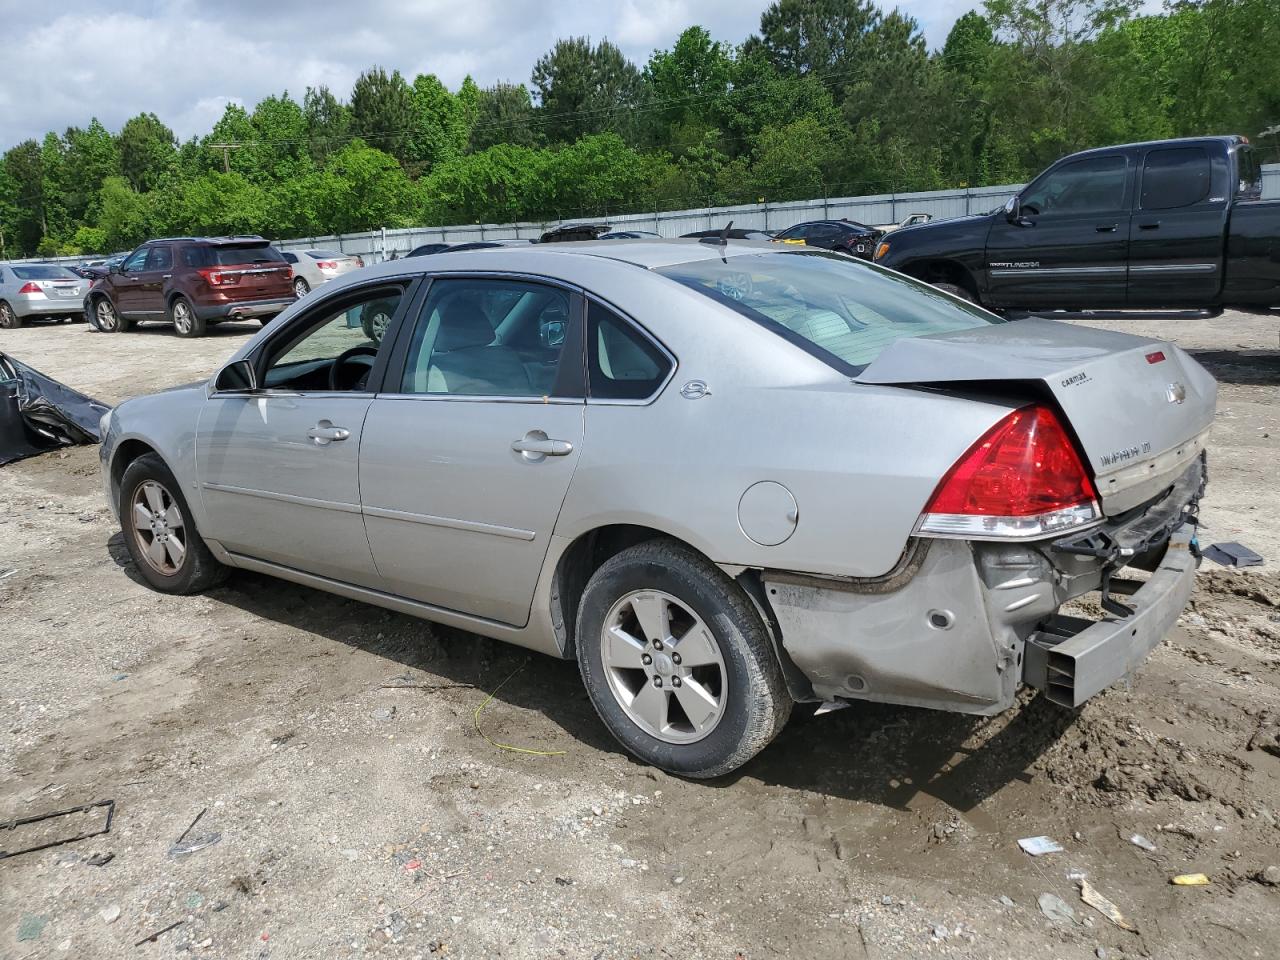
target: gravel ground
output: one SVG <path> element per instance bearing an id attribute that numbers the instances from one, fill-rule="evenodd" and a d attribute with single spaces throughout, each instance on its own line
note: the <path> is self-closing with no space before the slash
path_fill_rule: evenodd
<path id="1" fill-rule="evenodd" d="M 95 448 L 75 448 L 0 468 L 0 848 L 32 840 L 34 828 L 5 833 L 3 821 L 108 798 L 117 802 L 111 834 L 0 862 L 0 957 L 306 957 L 493 958 L 1044 957 L 1273 958 L 1280 949 L 1280 505 L 1280 322 L 1230 313 L 1212 321 L 1124 320 L 1097 324 L 1170 338 L 1198 355 L 1222 382 L 1202 540 L 1240 540 L 1268 558 L 1260 570 L 1202 567 L 1191 609 L 1136 677 L 1069 716 L 1034 698 L 993 720 L 866 704 L 819 718 L 803 707 L 773 746 L 731 778 L 688 783 L 633 763 L 607 736 L 586 699 L 572 665 L 255 575 L 241 574 L 204 597 L 164 597 L 141 586 L 101 497 Z M 187 342 L 160 328 L 114 337 L 67 325 L 0 332 L 0 349 L 107 402 L 207 376 L 257 325 L 223 325 L 209 338 Z M 1118 907 L 1135 932 L 1120 928 L 1080 900 L 1079 875 Z M 1033 859 L 1015 841 L 1051 835 L 1065 850 Z M 1038 905 L 1046 894 L 1062 898 L 1074 916 L 1050 920 Z M 186 840 L 219 841 L 184 855 L 170 849 L 201 811 Z M 1173 886 L 1173 875 L 1201 872 L 1209 886 Z M 90 830 L 101 813 L 67 828 Z"/>

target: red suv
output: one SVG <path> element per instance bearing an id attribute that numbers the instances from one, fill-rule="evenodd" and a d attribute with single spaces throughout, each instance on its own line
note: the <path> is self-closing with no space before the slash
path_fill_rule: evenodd
<path id="1" fill-rule="evenodd" d="M 208 325 L 230 320 L 256 318 L 266 322 L 295 300 L 291 268 L 279 251 L 257 235 L 213 238 L 167 238 L 145 242 L 106 275 L 94 283 L 85 298 L 85 314 L 93 325 L 105 332 L 127 331 L 136 321 L 162 321 L 172 323 L 179 337 L 203 336 Z"/>

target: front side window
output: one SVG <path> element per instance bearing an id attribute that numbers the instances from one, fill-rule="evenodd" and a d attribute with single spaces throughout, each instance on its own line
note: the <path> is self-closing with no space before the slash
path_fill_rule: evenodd
<path id="1" fill-rule="evenodd" d="M 1115 211 L 1123 209 L 1127 167 L 1125 157 L 1119 155 L 1087 158 L 1065 164 L 1053 170 L 1030 187 L 1020 200 L 1024 213 L 1034 216 L 1066 216 Z"/>
<path id="2" fill-rule="evenodd" d="M 806 224 L 802 224 L 786 229 L 777 235 L 777 239 L 784 240 L 801 240 L 806 238 L 809 234 L 810 226 Z"/>
<path id="3" fill-rule="evenodd" d="M 648 398 L 661 386 L 671 368 L 671 362 L 662 351 L 626 321 L 603 305 L 590 300 L 587 313 L 588 375 L 589 396 L 593 399 L 610 400 L 628 399 L 637 400 Z"/>
<path id="4" fill-rule="evenodd" d="M 557 388 L 563 350 L 570 323 L 571 299 L 569 293 L 559 288 L 525 281 L 474 278 L 434 280 L 414 331 L 401 384 L 401 393 L 515 398 L 563 395 Z"/>
<path id="5" fill-rule="evenodd" d="M 945 295 L 928 284 L 829 252 L 794 249 L 784 251 L 701 260 L 657 268 L 658 272 L 747 317 L 847 375 L 856 376 L 895 340 L 970 329 L 1003 322 L 999 317 Z"/>
<path id="6" fill-rule="evenodd" d="M 309 318 L 305 333 L 282 348 L 269 362 L 262 381 L 266 388 L 303 391 L 367 391 L 370 374 L 381 349 L 381 332 L 376 330 L 377 317 L 393 317 L 403 296 L 403 289 L 396 288 L 378 288 L 356 299 L 344 298 L 340 303 L 321 308 Z"/>
<path id="7" fill-rule="evenodd" d="M 124 261 L 122 269 L 126 272 L 136 272 L 144 269 L 151 248 L 147 247 L 143 247 L 133 253 Z"/>
<path id="8" fill-rule="evenodd" d="M 1202 146 L 1154 150 L 1147 154 L 1143 167 L 1140 205 L 1143 210 L 1169 209 L 1190 206 L 1205 200 L 1209 195 L 1211 184 L 1211 169 L 1208 155 Z"/>

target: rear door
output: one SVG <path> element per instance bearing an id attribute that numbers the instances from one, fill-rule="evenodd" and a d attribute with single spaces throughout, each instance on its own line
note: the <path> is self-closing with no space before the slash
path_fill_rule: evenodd
<path id="1" fill-rule="evenodd" d="M 987 243 L 988 300 L 996 306 L 1058 308 L 1121 306 L 1125 305 L 1130 216 L 1131 162 L 1123 151 L 1072 160 L 1052 168 L 1025 189 L 1021 197 L 1021 216 L 1013 222 L 1000 215 L 994 216 Z"/>
<path id="2" fill-rule="evenodd" d="M 1156 307 L 1182 305 L 1207 306 L 1215 302 L 1222 281 L 1226 226 L 1229 210 L 1229 176 L 1223 150 L 1215 160 L 1206 144 L 1147 149 L 1141 157 L 1135 210 L 1130 232 L 1129 306 Z"/>
<path id="3" fill-rule="evenodd" d="M 524 626 L 558 515 L 579 458 L 584 433 L 583 362 L 580 296 L 558 285 L 530 280 L 493 277 L 435 279 L 414 324 L 405 323 L 385 391 L 374 400 L 364 426 L 360 459 L 360 489 L 368 537 L 376 562 L 394 593 L 443 608 L 517 626 Z"/>

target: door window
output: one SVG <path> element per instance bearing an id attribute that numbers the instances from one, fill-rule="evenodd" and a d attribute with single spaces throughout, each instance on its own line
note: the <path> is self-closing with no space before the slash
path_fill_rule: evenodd
<path id="1" fill-rule="evenodd" d="M 785 240 L 804 240 L 809 234 L 810 226 L 806 224 L 801 224 L 785 230 L 778 234 L 778 239 Z"/>
<path id="2" fill-rule="evenodd" d="M 322 306 L 304 322 L 305 332 L 287 343 L 269 362 L 262 378 L 263 384 L 269 389 L 308 391 L 341 391 L 364 392 L 368 389 L 368 380 L 381 348 L 381 336 L 388 318 L 393 318 L 403 296 L 401 288 L 380 288 L 357 299 L 343 298 L 340 302 Z"/>
<path id="3" fill-rule="evenodd" d="M 126 272 L 135 272 L 143 270 L 151 248 L 143 247 L 136 251 L 125 260 L 122 269 Z"/>
<path id="4" fill-rule="evenodd" d="M 168 245 L 157 246 L 152 248 L 149 255 L 146 269 L 151 271 L 160 270 L 167 270 L 171 268 L 173 260 L 172 255 L 172 250 Z"/>
<path id="5" fill-rule="evenodd" d="M 505 397 L 539 397 L 568 395 L 563 387 L 575 378 L 561 375 L 561 357 L 569 329 L 571 299 L 567 290 L 531 282 L 476 278 L 434 280 L 410 342 L 401 388 L 402 393 Z"/>
<path id="6" fill-rule="evenodd" d="M 1144 163 L 1142 179 L 1141 208 L 1145 210 L 1170 209 L 1193 205 L 1205 199 L 1209 194 L 1211 183 L 1210 161 L 1206 152 L 1201 146 L 1150 151 Z"/>
<path id="7" fill-rule="evenodd" d="M 1021 198 L 1022 209 L 1026 214 L 1034 216 L 1066 216 L 1115 211 L 1123 209 L 1127 166 L 1124 156 L 1105 156 L 1088 158 L 1066 164 L 1054 170 L 1035 183 Z"/>
<path id="8" fill-rule="evenodd" d="M 610 400 L 627 399 L 646 399 L 656 391 L 666 378 L 672 364 L 663 352 L 630 324 L 604 306 L 592 301 L 588 305 L 588 372 L 589 394 L 592 399 Z"/>

